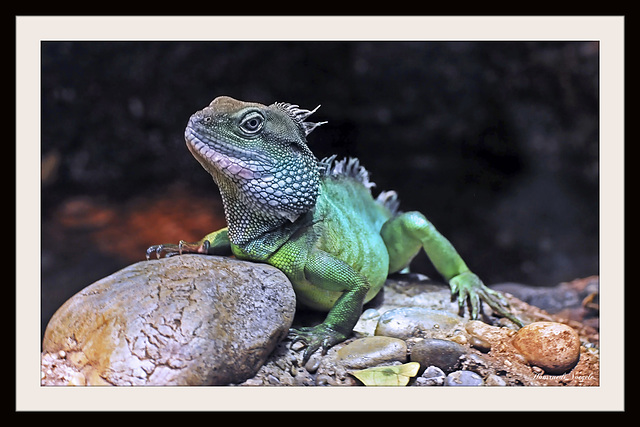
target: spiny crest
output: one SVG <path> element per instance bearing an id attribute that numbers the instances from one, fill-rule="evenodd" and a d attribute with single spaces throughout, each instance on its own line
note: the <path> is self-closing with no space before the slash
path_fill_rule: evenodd
<path id="1" fill-rule="evenodd" d="M 322 122 L 313 123 L 309 122 L 305 122 L 305 119 L 318 110 L 320 106 L 319 104 L 315 109 L 311 110 L 302 109 L 297 105 L 280 102 L 276 102 L 274 105 L 289 115 L 295 123 L 296 123 L 301 127 L 305 134 L 305 136 L 312 132 L 315 128 L 323 124 L 327 123 L 326 121 Z"/>
<path id="2" fill-rule="evenodd" d="M 375 186 L 375 184 L 369 180 L 369 172 L 364 168 L 366 167 L 360 165 L 359 159 L 355 158 L 345 158 L 335 162 L 337 155 L 333 155 L 323 159 L 319 163 L 320 167 L 324 170 L 324 175 L 339 176 L 339 175 L 351 177 L 362 183 L 365 187 L 369 189 Z"/>
<path id="3" fill-rule="evenodd" d="M 324 158 L 318 162 L 318 167 L 321 175 L 328 176 L 344 176 L 351 177 L 364 185 L 368 190 L 375 186 L 375 183 L 371 182 L 369 178 L 369 173 L 364 166 L 360 165 L 359 159 L 355 158 L 347 158 L 336 161 L 337 154 Z M 394 215 L 398 213 L 399 203 L 396 191 L 383 191 L 375 199 L 376 203 L 386 207 Z"/>
<path id="4" fill-rule="evenodd" d="M 386 207 L 394 214 L 398 213 L 399 203 L 398 197 L 396 192 L 392 190 L 388 191 L 384 191 L 380 193 L 376 199 L 376 202 Z"/>

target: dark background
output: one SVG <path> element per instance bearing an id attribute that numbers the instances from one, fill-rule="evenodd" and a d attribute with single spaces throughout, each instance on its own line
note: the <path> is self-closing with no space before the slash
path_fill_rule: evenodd
<path id="1" fill-rule="evenodd" d="M 42 328 L 56 309 L 75 292 L 124 266 L 144 259 L 145 250 L 150 244 L 196 240 L 224 224 L 217 187 L 184 146 L 183 133 L 187 118 L 220 94 L 267 104 L 282 100 L 309 109 L 322 105 L 311 121 L 329 121 L 309 136 L 309 145 L 319 158 L 332 154 L 359 157 L 377 184 L 375 192 L 391 188 L 399 192 L 402 210 L 421 210 L 454 245 L 472 269 L 488 284 L 511 281 L 544 287 L 598 273 L 599 46 L 597 42 L 249 42 L 42 42 Z M 412 270 L 439 277 L 424 254 L 415 259 Z"/>

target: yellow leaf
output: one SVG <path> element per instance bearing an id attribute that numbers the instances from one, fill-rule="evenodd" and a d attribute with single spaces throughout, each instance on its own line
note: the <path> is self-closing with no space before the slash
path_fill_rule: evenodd
<path id="1" fill-rule="evenodd" d="M 416 362 L 411 362 L 401 365 L 373 367 L 352 372 L 350 373 L 360 380 L 365 386 L 403 386 L 407 385 L 411 377 L 414 377 L 418 372 L 420 365 Z"/>

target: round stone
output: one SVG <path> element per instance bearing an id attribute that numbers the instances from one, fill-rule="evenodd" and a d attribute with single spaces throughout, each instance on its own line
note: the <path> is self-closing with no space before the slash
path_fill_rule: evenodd
<path id="1" fill-rule="evenodd" d="M 396 338 L 381 336 L 371 336 L 358 339 L 341 348 L 337 351 L 337 355 L 342 364 L 350 368 L 364 368 L 378 365 L 383 363 L 397 361 L 406 362 L 407 356 L 407 346 L 404 341 Z"/>
<path id="2" fill-rule="evenodd" d="M 430 337 L 435 333 L 445 333 L 452 332 L 455 328 L 461 324 L 462 319 L 458 316 L 443 310 L 437 310 L 419 307 L 404 307 L 386 311 L 380 318 L 376 327 L 375 335 L 381 335 L 405 339 L 413 337 Z"/>
<path id="3" fill-rule="evenodd" d="M 279 270 L 271 266 L 227 258 L 201 255 L 184 255 L 133 264 L 88 286 L 64 303 L 51 318 L 43 338 L 43 352 L 57 354 L 64 350 L 66 361 L 85 376 L 86 384 L 139 385 L 222 385 L 241 382 L 255 375 L 279 342 L 287 335 L 295 313 L 295 294 L 286 276 Z"/>
<path id="4" fill-rule="evenodd" d="M 467 352 L 466 347 L 450 340 L 436 339 L 424 339 L 416 343 L 411 350 L 411 361 L 418 362 L 422 366 L 434 366 L 439 368 L 446 372 L 452 371 L 457 363 L 459 358 Z"/>
<path id="5" fill-rule="evenodd" d="M 520 329 L 513 338 L 512 343 L 517 350 L 523 355 L 529 364 L 537 366 L 550 374 L 562 374 L 573 368 L 578 362 L 580 355 L 580 343 L 578 333 L 568 325 L 554 322 L 534 322 Z"/>

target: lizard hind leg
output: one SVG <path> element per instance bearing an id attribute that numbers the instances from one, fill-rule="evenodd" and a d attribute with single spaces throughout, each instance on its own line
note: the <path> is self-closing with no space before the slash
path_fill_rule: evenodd
<path id="1" fill-rule="evenodd" d="M 420 216 L 424 217 L 419 212 L 406 212 L 398 215 L 388 220 L 383 225 L 380 233 L 387 248 L 389 256 L 389 274 L 408 270 L 409 265 L 413 259 L 419 252 L 423 245 L 419 235 L 415 229 L 420 227 L 421 220 Z"/>
<path id="2" fill-rule="evenodd" d="M 381 230 L 381 235 L 389 252 L 390 264 L 390 272 L 399 271 L 406 267 L 422 247 L 437 270 L 449 284 L 453 295 L 457 295 L 460 311 L 464 310 L 465 302 L 469 302 L 471 319 L 477 319 L 481 308 L 481 301 L 485 301 L 495 312 L 511 320 L 519 326 L 523 326 L 523 322 L 509 311 L 506 299 L 499 293 L 486 287 L 480 279 L 473 273 L 469 269 L 451 243 L 419 212 L 407 212 L 396 216 L 385 223 Z"/>

